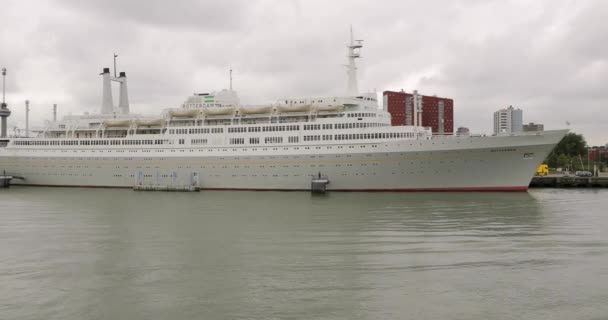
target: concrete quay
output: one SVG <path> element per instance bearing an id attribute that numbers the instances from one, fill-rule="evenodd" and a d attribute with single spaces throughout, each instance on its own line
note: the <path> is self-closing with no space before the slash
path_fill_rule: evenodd
<path id="1" fill-rule="evenodd" d="M 567 176 L 563 175 L 557 176 L 553 176 L 537 176 L 533 177 L 530 183 L 529 187 L 532 188 L 608 188 L 608 176 L 593 177 L 589 177 Z"/>

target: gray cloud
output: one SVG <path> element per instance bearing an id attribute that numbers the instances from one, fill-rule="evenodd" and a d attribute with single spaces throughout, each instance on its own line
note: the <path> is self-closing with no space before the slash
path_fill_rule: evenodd
<path id="1" fill-rule="evenodd" d="M 566 120 L 573 123 L 572 129 L 583 134 L 594 144 L 607 143 L 605 109 L 608 102 L 608 35 L 605 31 L 608 3 L 600 0 L 581 2 L 567 0 L 521 1 L 398 1 L 392 2 L 350 1 L 344 4 L 315 1 L 108 1 L 51 0 L 34 4 L 23 1 L 8 0 L 3 6 L 6 27 L 0 30 L 0 64 L 9 68 L 8 99 L 14 112 L 11 121 L 18 124 L 23 120 L 23 99 L 30 98 L 38 125 L 50 117 L 50 104 L 59 102 L 61 114 L 97 111 L 100 103 L 100 69 L 112 65 L 112 52 L 119 52 L 118 68 L 128 72 L 132 107 L 140 113 L 155 113 L 168 106 L 178 106 L 191 92 L 217 90 L 228 86 L 228 68 L 234 68 L 235 85 L 244 103 L 264 103 L 281 97 L 338 94 L 346 88 L 344 67 L 349 24 L 353 24 L 357 37 L 366 40 L 359 71 L 361 89 L 420 91 L 455 98 L 456 124 L 469 126 L 475 131 L 491 131 L 492 111 L 510 104 L 524 108 L 524 120 L 545 123 L 548 128 L 563 127 Z"/>
<path id="2" fill-rule="evenodd" d="M 249 22 L 248 12 L 258 5 L 258 1 L 239 1 L 235 0 L 207 1 L 174 0 L 170 2 L 159 0 L 134 0 L 126 1 L 116 0 L 94 1 L 64 0 L 58 0 L 58 3 L 68 10 L 74 10 L 81 14 L 88 16 L 95 16 L 109 24 L 119 22 L 137 25 L 146 25 L 151 27 L 185 29 L 206 30 L 217 32 L 238 30 Z"/>

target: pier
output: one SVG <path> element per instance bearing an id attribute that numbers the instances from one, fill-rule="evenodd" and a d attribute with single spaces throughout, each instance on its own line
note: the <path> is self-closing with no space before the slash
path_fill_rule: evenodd
<path id="1" fill-rule="evenodd" d="M 6 176 L 2 175 L 1 177 L 0 175 L 0 188 L 5 188 L 9 187 L 10 183 L 11 179 L 12 181 L 12 176 Z"/>
<path id="2" fill-rule="evenodd" d="M 564 176 L 537 176 L 533 177 L 529 186 L 531 188 L 608 188 L 608 177 L 605 176 L 601 177 L 588 177 L 568 176 L 562 175 Z"/>
<path id="3" fill-rule="evenodd" d="M 11 180 L 15 179 L 24 180 L 25 180 L 25 178 L 20 176 L 4 175 L 0 175 L 0 188 L 7 188 L 10 186 Z"/>

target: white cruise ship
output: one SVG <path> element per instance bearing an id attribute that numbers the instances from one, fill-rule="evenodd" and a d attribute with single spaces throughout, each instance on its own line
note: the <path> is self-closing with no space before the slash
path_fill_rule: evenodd
<path id="1" fill-rule="evenodd" d="M 259 190 L 310 190 L 312 180 L 321 177 L 328 182 L 326 190 L 347 191 L 525 191 L 537 167 L 567 132 L 563 130 L 491 136 L 434 136 L 430 128 L 419 126 L 391 126 L 390 114 L 378 106 L 376 93 L 357 94 L 355 59 L 359 57 L 360 42 L 351 40 L 349 47 L 348 82 L 349 94 L 341 97 L 287 98 L 268 105 L 242 106 L 233 88 L 211 93 L 194 94 L 179 108 L 169 109 L 155 117 L 135 115 L 129 112 L 126 76 L 112 77 L 108 68 L 103 71 L 103 93 L 101 113 L 97 115 L 69 116 L 51 123 L 35 137 L 9 138 L 0 139 L 0 172 L 25 178 L 14 184 L 45 186 L 121 187 L 152 186 L 194 186 L 201 189 Z M 111 81 L 120 82 L 120 100 L 118 108 L 112 105 Z"/>

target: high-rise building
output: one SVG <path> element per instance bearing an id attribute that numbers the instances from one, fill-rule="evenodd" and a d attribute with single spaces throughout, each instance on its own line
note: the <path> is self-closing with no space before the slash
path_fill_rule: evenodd
<path id="1" fill-rule="evenodd" d="M 494 134 L 504 133 L 508 133 L 523 132 L 523 111 L 520 109 L 516 109 L 511 106 L 507 108 L 498 110 L 494 114 Z"/>
<path id="2" fill-rule="evenodd" d="M 384 109 L 391 114 L 391 122 L 393 126 L 415 125 L 416 124 L 426 127 L 431 127 L 433 134 L 454 134 L 453 115 L 453 99 L 431 96 L 420 95 L 415 91 L 412 93 L 389 91 L 383 92 L 384 102 Z M 416 113 L 416 102 L 419 102 L 419 113 Z"/>

